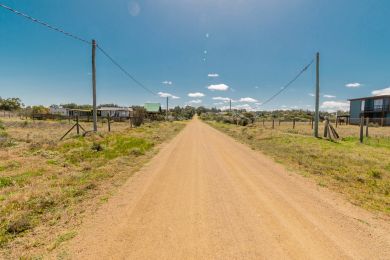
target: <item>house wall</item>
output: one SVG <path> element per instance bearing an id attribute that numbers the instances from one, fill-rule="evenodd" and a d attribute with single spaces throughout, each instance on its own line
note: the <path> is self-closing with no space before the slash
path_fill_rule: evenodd
<path id="1" fill-rule="evenodd" d="M 359 124 L 360 122 L 360 116 L 361 110 L 362 100 L 354 100 L 350 102 L 350 123 L 353 124 Z"/>
<path id="2" fill-rule="evenodd" d="M 68 109 L 62 108 L 58 108 L 50 107 L 50 114 L 57 115 L 68 116 L 69 112 L 68 114 Z"/>

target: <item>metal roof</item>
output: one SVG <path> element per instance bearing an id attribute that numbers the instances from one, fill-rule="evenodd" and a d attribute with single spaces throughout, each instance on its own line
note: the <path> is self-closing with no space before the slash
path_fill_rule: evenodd
<path id="1" fill-rule="evenodd" d="M 159 103 L 146 103 L 145 102 L 144 107 L 147 112 L 150 112 L 157 113 L 161 111 L 161 104 Z"/>
<path id="2" fill-rule="evenodd" d="M 390 98 L 390 95 L 383 95 L 379 96 L 375 96 L 367 97 L 359 98 L 349 99 L 349 101 L 363 100 L 368 99 L 375 99 L 386 98 Z"/>

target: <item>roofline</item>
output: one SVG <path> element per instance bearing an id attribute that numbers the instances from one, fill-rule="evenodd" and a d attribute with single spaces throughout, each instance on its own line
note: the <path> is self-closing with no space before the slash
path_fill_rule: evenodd
<path id="1" fill-rule="evenodd" d="M 352 99 L 348 99 L 348 101 L 355 101 L 359 100 L 372 99 L 377 99 L 386 97 L 390 98 L 390 95 L 381 95 L 379 96 L 374 96 L 359 98 Z"/>

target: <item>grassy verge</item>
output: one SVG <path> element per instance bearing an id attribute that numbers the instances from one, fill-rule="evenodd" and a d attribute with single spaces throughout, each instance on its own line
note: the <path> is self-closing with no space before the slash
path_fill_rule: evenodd
<path id="1" fill-rule="evenodd" d="M 348 137 L 336 142 L 332 142 L 298 134 L 293 131 L 285 132 L 254 126 L 243 127 L 234 125 L 208 121 L 210 125 L 244 143 L 271 156 L 281 163 L 305 176 L 313 178 L 321 185 L 344 194 L 353 203 L 368 209 L 390 215 L 390 138 L 367 138 L 364 144 L 360 144 L 357 137 Z"/>
<path id="2" fill-rule="evenodd" d="M 3 147 L 0 152 L 0 248 L 3 255 L 13 258 L 22 256 L 27 252 L 29 256 L 34 252 L 39 252 L 43 250 L 51 250 L 59 245 L 63 241 L 69 239 L 75 235 L 72 229 L 80 223 L 83 214 L 97 209 L 98 205 L 105 202 L 115 189 L 121 185 L 136 171 L 157 152 L 157 145 L 162 143 L 173 137 L 184 127 L 185 123 L 173 122 L 168 123 L 162 122 L 147 124 L 135 129 L 125 128 L 119 132 L 111 133 L 103 133 L 82 137 L 73 137 L 62 142 L 45 138 L 37 142 L 27 139 L 15 138 L 12 146 Z M 43 136 L 46 130 L 42 128 L 37 128 L 31 131 L 41 131 Z M 12 140 L 12 132 L 7 138 Z"/>

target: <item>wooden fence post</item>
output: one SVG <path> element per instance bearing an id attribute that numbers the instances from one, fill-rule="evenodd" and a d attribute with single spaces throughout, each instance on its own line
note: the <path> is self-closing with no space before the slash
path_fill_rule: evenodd
<path id="1" fill-rule="evenodd" d="M 76 126 L 77 134 L 78 136 L 80 132 L 79 121 L 79 117 L 77 114 L 76 119 Z"/>
<path id="2" fill-rule="evenodd" d="M 312 117 L 311 119 L 311 128 L 313 131 L 314 127 L 314 121 Z"/>
<path id="3" fill-rule="evenodd" d="M 364 120 L 364 118 L 365 117 L 361 116 L 360 125 L 360 143 L 363 143 L 363 137 L 364 139 L 363 134 Z"/>
<path id="4" fill-rule="evenodd" d="M 327 132 L 329 132 L 329 121 L 328 117 L 325 117 L 325 121 L 324 132 L 324 137 L 326 138 L 328 137 L 328 133 L 329 135 L 330 137 L 330 133 Z"/>
<path id="5" fill-rule="evenodd" d="M 110 133 L 111 129 L 110 116 L 109 112 L 107 116 L 108 124 L 108 130 Z"/>
<path id="6" fill-rule="evenodd" d="M 281 120 L 279 118 L 279 127 L 281 124 Z"/>
<path id="7" fill-rule="evenodd" d="M 272 123 L 272 129 L 274 129 L 274 122 L 275 120 L 273 118 Z"/>
<path id="8" fill-rule="evenodd" d="M 369 119 L 367 116 L 366 121 L 366 135 L 365 133 L 366 137 L 369 137 Z"/>
<path id="9" fill-rule="evenodd" d="M 265 119 L 263 119 L 263 128 L 265 125 Z"/>
<path id="10" fill-rule="evenodd" d="M 295 129 L 295 123 L 296 125 L 295 119 L 294 117 L 293 122 L 293 129 Z"/>

